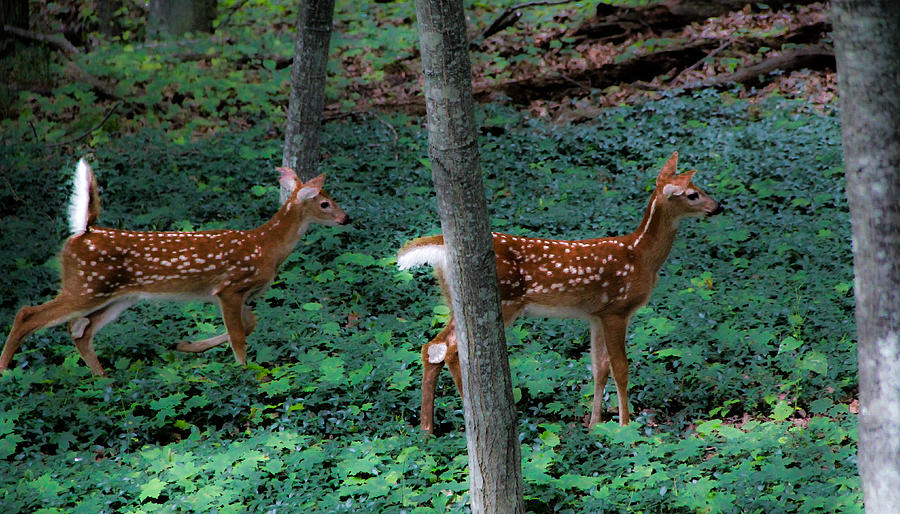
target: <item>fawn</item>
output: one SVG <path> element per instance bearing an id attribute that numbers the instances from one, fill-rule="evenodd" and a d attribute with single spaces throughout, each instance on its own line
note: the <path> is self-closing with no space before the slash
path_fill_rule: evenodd
<path id="1" fill-rule="evenodd" d="M 279 168 L 281 189 L 291 191 L 276 214 L 265 224 L 253 230 L 220 230 L 189 232 L 147 232 L 119 230 L 94 226 L 100 213 L 97 181 L 84 158 L 77 165 L 69 213 L 71 234 L 60 253 L 62 289 L 53 300 L 38 306 L 24 306 L 17 312 L 13 326 L 0 355 L 0 372 L 5 371 L 22 341 L 36 330 L 69 321 L 68 329 L 79 353 L 94 375 L 106 375 L 94 351 L 92 340 L 95 333 L 141 299 L 185 299 L 218 301 L 227 332 L 201 341 L 176 343 L 175 349 L 185 352 L 201 352 L 229 341 L 237 362 L 246 366 L 246 337 L 255 329 L 256 319 L 247 302 L 271 283 L 280 265 L 293 250 L 310 224 L 345 225 L 351 220 L 324 191 L 325 174 L 302 183 L 291 168 Z"/>
<path id="2" fill-rule="evenodd" d="M 635 232 L 623 236 L 572 241 L 531 238 L 492 232 L 497 267 L 503 320 L 507 326 L 521 314 L 550 317 L 583 319 L 589 322 L 591 337 L 590 350 L 594 390 L 589 426 L 600 422 L 603 393 L 611 367 L 617 390 L 620 425 L 628 425 L 630 418 L 627 395 L 628 362 L 625 350 L 626 328 L 633 313 L 647 302 L 658 278 L 657 274 L 670 252 L 681 217 L 714 216 L 723 211 L 723 207 L 691 182 L 696 170 L 676 175 L 677 152 L 673 152 L 661 170 L 642 221 Z M 454 321 L 452 317 L 446 327 L 422 348 L 423 376 L 420 428 L 433 434 L 434 424 L 434 398 L 437 380 L 442 366 L 447 363 L 459 394 L 463 394 Z M 449 289 L 444 282 L 445 254 L 442 235 L 413 239 L 401 249 L 398 256 L 398 268 L 406 269 L 426 263 L 434 267 L 445 297 L 449 297 Z"/>

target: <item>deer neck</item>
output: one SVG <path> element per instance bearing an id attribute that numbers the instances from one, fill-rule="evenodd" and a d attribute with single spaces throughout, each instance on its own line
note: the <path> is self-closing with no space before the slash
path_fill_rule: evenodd
<path id="1" fill-rule="evenodd" d="M 294 250 L 308 227 L 308 221 L 301 211 L 304 206 L 295 202 L 286 201 L 271 219 L 253 231 L 260 242 L 260 246 L 264 247 L 271 258 L 280 263 Z"/>
<path id="2" fill-rule="evenodd" d="M 659 271 L 666 259 L 673 245 L 679 223 L 678 217 L 672 215 L 667 208 L 665 199 L 659 191 L 654 191 L 639 227 L 630 235 L 631 243 L 643 266 L 655 273 Z"/>

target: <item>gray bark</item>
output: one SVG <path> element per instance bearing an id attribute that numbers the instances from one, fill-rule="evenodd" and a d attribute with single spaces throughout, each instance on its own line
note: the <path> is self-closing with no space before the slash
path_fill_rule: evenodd
<path id="1" fill-rule="evenodd" d="M 429 154 L 447 254 L 447 281 L 451 290 L 452 305 L 459 347 L 469 464 L 471 505 L 473 512 L 524 512 L 521 461 L 505 336 L 500 309 L 496 265 L 478 154 L 466 26 L 461 0 L 415 0 L 425 83 L 425 93 L 429 138 Z"/>
<path id="2" fill-rule="evenodd" d="M 834 37 L 839 80 L 844 157 L 846 166 L 847 191 L 852 220 L 860 396 L 858 464 L 862 480 L 866 511 L 871 512 L 900 512 L 900 89 L 900 4 L 894 0 L 866 1 L 836 0 L 833 4 Z"/>
<path id="3" fill-rule="evenodd" d="M 172 37 L 179 36 L 187 32 L 212 32 L 212 23 L 216 16 L 217 8 L 217 0 L 152 0 L 150 4 L 149 21 L 147 30 L 149 39 Z"/>
<path id="4" fill-rule="evenodd" d="M 23 29 L 29 29 L 29 5 L 27 0 L 0 0 L 0 29 L 2 29 L 3 25 L 7 25 Z M 8 37 L 5 31 L 0 30 L 0 38 Z"/>
<path id="5" fill-rule="evenodd" d="M 282 165 L 293 169 L 301 180 L 306 181 L 317 175 L 317 165 L 319 158 L 319 137 L 321 121 L 325 100 L 324 94 L 328 53 L 331 35 L 334 6 L 334 0 L 301 0 L 297 24 L 297 31 L 291 77 L 291 88 L 285 135 L 285 144 Z"/>
<path id="6" fill-rule="evenodd" d="M 99 22 L 99 31 L 106 36 L 111 37 L 119 35 L 121 30 L 116 13 L 122 6 L 122 0 L 97 0 L 97 15 Z"/>

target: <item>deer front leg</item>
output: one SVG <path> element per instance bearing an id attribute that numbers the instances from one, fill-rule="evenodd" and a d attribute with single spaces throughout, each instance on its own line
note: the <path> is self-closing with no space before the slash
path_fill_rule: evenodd
<path id="1" fill-rule="evenodd" d="M 196 341 L 182 341 L 177 343 L 172 347 L 177 351 L 191 353 L 197 353 L 205 351 L 229 341 L 229 336 L 227 332 L 222 334 L 205 339 Z M 242 313 L 245 335 L 248 336 L 254 331 L 257 322 L 256 318 L 251 309 L 248 305 L 244 304 Z"/>
<path id="2" fill-rule="evenodd" d="M 124 299 L 112 303 L 86 316 L 73 319 L 69 322 L 68 330 L 82 359 L 95 376 L 107 376 L 95 352 L 92 342 L 94 334 L 102 328 L 113 321 L 125 310 L 134 304 L 137 300 L 129 299 Z"/>
<path id="3" fill-rule="evenodd" d="M 220 306 L 227 331 L 227 337 L 231 344 L 231 347 L 237 362 L 243 365 L 247 364 L 246 353 L 246 336 L 247 332 L 244 325 L 243 314 L 244 296 L 240 294 L 223 292 L 218 295 Z"/>
<path id="4" fill-rule="evenodd" d="M 629 317 L 618 315 L 610 315 L 602 317 L 603 330 L 606 348 L 617 390 L 619 419 L 619 423 L 623 426 L 628 424 L 630 420 L 627 391 L 628 379 L 628 361 L 625 349 L 625 338 Z"/>
<path id="5" fill-rule="evenodd" d="M 610 369 L 610 358 L 608 353 L 604 336 L 604 328 L 600 319 L 592 318 L 590 322 L 590 352 L 592 372 L 594 387 L 591 412 L 588 427 L 592 427 L 601 421 L 602 415 L 602 406 L 605 387 L 608 380 Z"/>

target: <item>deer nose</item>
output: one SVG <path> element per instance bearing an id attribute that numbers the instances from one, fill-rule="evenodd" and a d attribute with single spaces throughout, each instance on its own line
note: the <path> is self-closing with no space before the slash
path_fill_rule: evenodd
<path id="1" fill-rule="evenodd" d="M 346 225 L 350 223 L 351 222 L 351 218 L 347 215 L 345 215 L 342 220 L 339 221 L 339 225 Z"/>
<path id="2" fill-rule="evenodd" d="M 715 208 L 711 211 L 707 212 L 707 217 L 715 216 L 716 215 L 720 214 L 725 211 L 724 210 L 723 204 L 722 202 L 718 202 Z"/>

